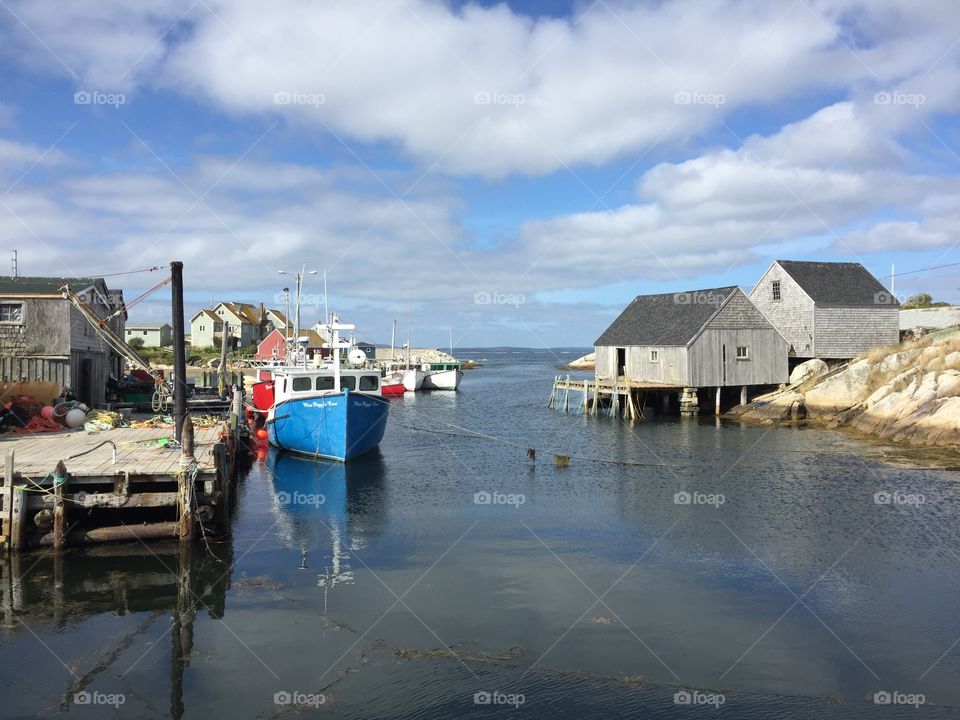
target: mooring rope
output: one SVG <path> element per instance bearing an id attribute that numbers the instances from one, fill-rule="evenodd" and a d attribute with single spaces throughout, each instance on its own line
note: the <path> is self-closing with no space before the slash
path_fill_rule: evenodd
<path id="1" fill-rule="evenodd" d="M 484 433 L 450 423 L 443 422 L 442 424 L 460 431 L 456 433 L 399 423 L 392 424 L 415 431 L 431 433 L 457 437 L 484 439 L 504 444 L 509 446 L 526 450 L 529 458 L 536 459 L 536 449 L 513 441 Z M 548 451 L 554 458 L 555 465 L 565 466 L 570 459 L 609 465 L 626 466 L 662 467 L 667 464 L 660 462 L 648 462 L 602 459 Z"/>

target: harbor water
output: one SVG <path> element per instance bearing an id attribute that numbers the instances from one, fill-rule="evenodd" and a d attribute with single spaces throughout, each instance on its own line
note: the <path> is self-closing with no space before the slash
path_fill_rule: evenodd
<path id="1" fill-rule="evenodd" d="M 543 718 L 845 717 L 959 717 L 960 701 L 960 475 L 946 470 L 913 469 L 881 461 L 879 449 L 839 433 L 814 428 L 768 428 L 700 418 L 653 417 L 636 424 L 545 409 L 556 367 L 578 356 L 578 351 L 482 350 L 456 353 L 484 364 L 466 374 L 459 393 L 413 393 L 394 400 L 380 450 L 351 463 L 316 463 L 268 451 L 241 483 L 231 539 L 200 541 L 188 550 L 157 545 L 70 551 L 59 561 L 49 554 L 25 554 L 6 569 L 0 647 L 0 717 L 235 718 L 317 716 L 348 718 L 475 718 L 491 716 Z M 567 467 L 556 467 L 554 454 L 570 456 Z"/>

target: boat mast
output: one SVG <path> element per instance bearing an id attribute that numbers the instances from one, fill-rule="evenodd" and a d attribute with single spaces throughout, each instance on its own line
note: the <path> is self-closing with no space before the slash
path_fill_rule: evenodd
<path id="1" fill-rule="evenodd" d="M 395 358 L 395 339 L 397 322 L 395 318 L 392 323 L 391 342 L 391 347 L 390 362 L 393 363 Z"/>

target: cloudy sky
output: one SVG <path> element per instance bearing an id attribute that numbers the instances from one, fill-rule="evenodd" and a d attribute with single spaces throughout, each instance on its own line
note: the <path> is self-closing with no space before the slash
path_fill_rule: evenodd
<path id="1" fill-rule="evenodd" d="M 446 345 L 451 326 L 455 345 L 587 346 L 634 294 L 739 284 L 748 290 L 774 258 L 860 261 L 878 277 L 897 269 L 896 294 L 930 291 L 938 299 L 960 301 L 959 266 L 924 270 L 960 261 L 960 127 L 960 39 L 951 0 L 736 0 L 465 3 L 434 0 L 76 0 L 0 0 L 0 251 L 18 250 L 22 275 L 81 275 L 125 272 L 184 260 L 189 312 L 219 299 L 271 303 L 288 281 L 278 270 L 327 270 L 330 304 L 372 341 L 388 341 L 393 318 L 404 338 L 412 306 L 414 344 Z M 130 299 L 162 278 L 155 271 L 110 278 Z M 131 313 L 139 321 L 167 319 L 166 291 Z M 307 280 L 305 314 L 319 320 L 322 282 L 316 274 Z"/>

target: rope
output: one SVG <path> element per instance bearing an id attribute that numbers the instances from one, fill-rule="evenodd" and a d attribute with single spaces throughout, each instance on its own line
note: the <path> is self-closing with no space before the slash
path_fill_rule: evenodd
<path id="1" fill-rule="evenodd" d="M 471 437 L 498 442 L 510 446 L 526 450 L 529 457 L 535 461 L 536 449 L 505 439 L 466 428 L 450 423 L 442 423 L 462 432 L 458 433 L 447 432 L 398 423 L 393 424 L 412 430 L 458 437 Z M 663 467 L 666 463 L 610 460 L 552 452 L 556 466 L 565 467 L 570 459 L 603 464 L 622 466 L 644 466 Z"/>

